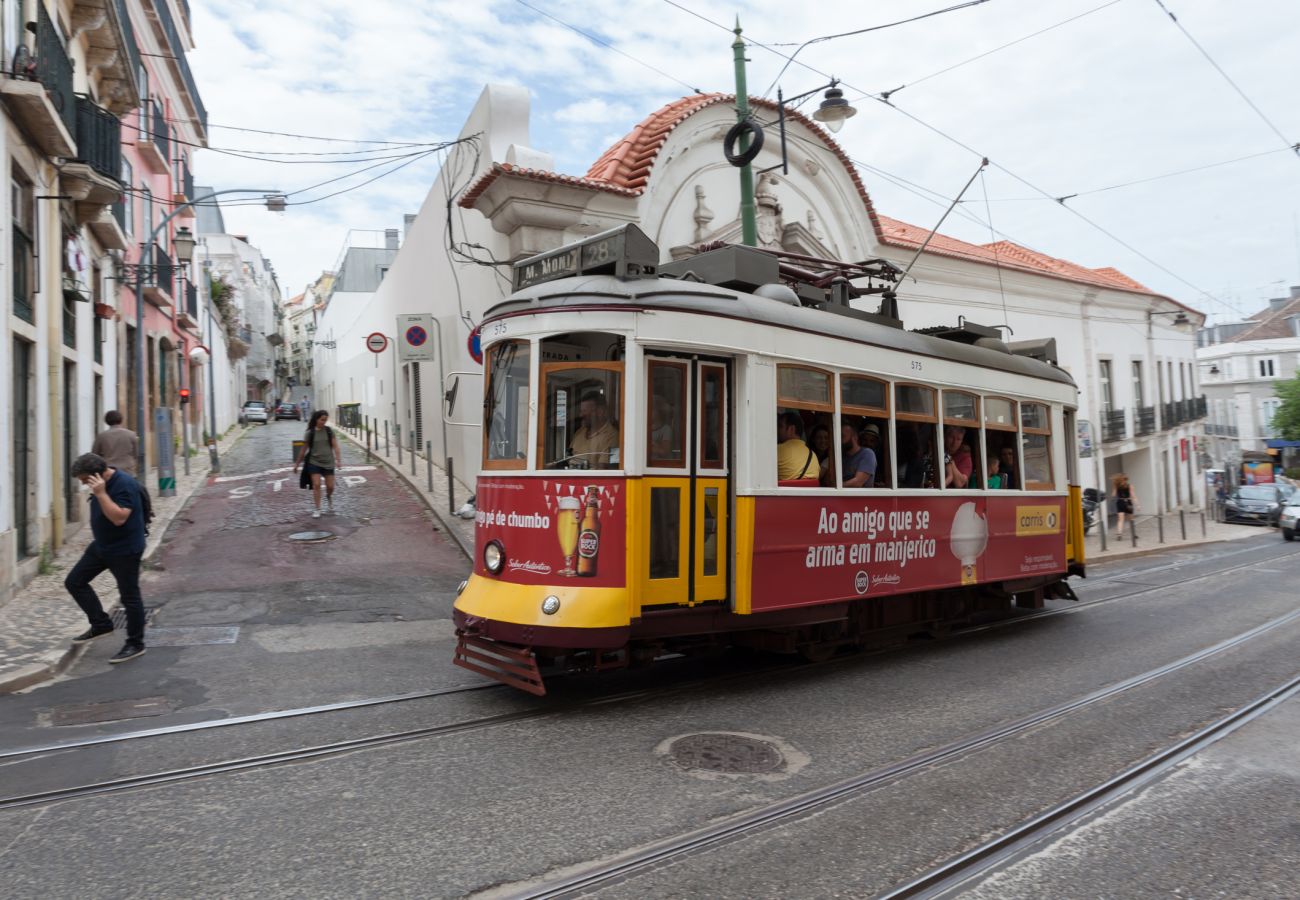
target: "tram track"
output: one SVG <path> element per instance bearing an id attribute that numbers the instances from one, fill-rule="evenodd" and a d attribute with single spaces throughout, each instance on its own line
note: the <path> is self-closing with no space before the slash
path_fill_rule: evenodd
<path id="1" fill-rule="evenodd" d="M 109 780 L 97 783 L 0 798 L 0 811 L 75 799 L 327 757 L 360 750 L 472 731 L 614 704 L 636 702 L 718 685 L 729 681 L 778 674 L 783 676 L 850 663 L 861 658 L 860 654 L 817 663 L 780 664 L 758 671 L 748 671 L 567 701 L 543 707 L 518 710 L 478 718 L 314 745 L 305 747 Z M 484 690 L 505 690 L 503 685 L 489 683 L 262 713 L 246 716 L 154 728 L 0 752 L 0 760 L 58 752 L 167 735 L 197 732 L 232 725 L 246 725 Z M 1073 613 L 1139 596 L 1221 576 L 1240 569 L 1295 555 L 1286 552 L 1165 584 L 1145 587 L 1117 596 L 1080 601 L 1068 607 L 1042 610 L 954 631 L 944 641 L 1013 626 L 1026 622 Z M 876 652 L 884 655 L 901 649 L 893 646 Z M 1300 609 L 1283 619 L 1300 616 Z M 1281 619 L 1260 628 L 1277 626 Z"/>
<path id="2" fill-rule="evenodd" d="M 520 900 L 573 897 L 638 877 L 691 855 L 706 852 L 772 827 L 806 819 L 828 807 L 851 800 L 941 764 L 952 762 L 994 747 L 1010 739 L 1106 701 L 1242 645 L 1300 619 L 1300 608 L 1184 657 L 1070 700 L 843 780 L 780 800 L 602 861 L 571 867 L 559 876 L 517 885 L 492 888 L 485 895 Z M 1023 846 L 1075 820 L 1111 797 L 1124 784 L 1134 784 L 1138 775 L 1153 777 L 1201 747 L 1195 737 L 1226 733 L 1232 727 L 1300 690 L 1300 678 L 1296 678 L 1228 717 L 1077 798 L 1038 818 L 916 880 L 914 892 L 895 896 L 916 896 L 937 886 L 948 887 L 976 876 L 975 863 L 987 861 L 982 871 L 1000 863 Z M 897 890 L 913 890 L 911 883 Z"/>

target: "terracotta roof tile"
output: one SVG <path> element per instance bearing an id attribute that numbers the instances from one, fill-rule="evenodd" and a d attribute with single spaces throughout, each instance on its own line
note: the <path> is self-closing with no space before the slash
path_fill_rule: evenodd
<path id="1" fill-rule="evenodd" d="M 1276 310 L 1257 314 L 1258 323 L 1234 336 L 1231 342 L 1262 340 L 1292 337 L 1296 336 L 1286 318 L 1300 314 L 1300 297 Z"/>

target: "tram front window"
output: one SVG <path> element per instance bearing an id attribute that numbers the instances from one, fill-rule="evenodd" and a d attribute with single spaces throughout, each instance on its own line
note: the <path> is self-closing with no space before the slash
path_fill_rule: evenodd
<path id="1" fill-rule="evenodd" d="M 582 364 L 553 363 L 543 365 L 544 409 L 540 439 L 543 469 L 619 469 L 623 466 L 621 423 L 622 418 L 621 363 L 600 363 Z"/>
<path id="2" fill-rule="evenodd" d="M 526 467 L 529 399 L 529 345 L 523 342 L 512 341 L 497 344 L 488 351 L 489 377 L 484 417 L 486 423 L 484 453 L 485 468 L 522 468 Z"/>

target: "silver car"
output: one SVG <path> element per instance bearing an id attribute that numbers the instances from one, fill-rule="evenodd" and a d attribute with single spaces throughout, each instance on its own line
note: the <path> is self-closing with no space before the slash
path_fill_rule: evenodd
<path id="1" fill-rule="evenodd" d="M 241 421 L 246 424 L 250 424 L 256 422 L 267 424 L 269 420 L 269 416 L 266 402 L 260 401 L 247 401 L 243 406 L 241 412 Z"/>
<path id="2" fill-rule="evenodd" d="M 1279 522 L 1284 540 L 1289 541 L 1294 540 L 1297 528 L 1297 520 L 1300 520 L 1300 492 L 1295 492 L 1282 508 L 1279 518 Z"/>

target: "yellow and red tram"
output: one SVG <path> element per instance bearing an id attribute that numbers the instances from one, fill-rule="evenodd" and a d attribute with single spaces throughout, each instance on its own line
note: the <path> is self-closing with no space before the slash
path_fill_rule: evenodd
<path id="1" fill-rule="evenodd" d="M 1072 596 L 1066 578 L 1084 573 L 1083 530 L 1075 449 L 1077 389 L 1044 346 L 1015 353 L 990 330 L 968 324 L 924 333 L 906 331 L 893 315 L 889 282 L 898 272 L 882 260 L 850 265 L 737 247 L 721 247 L 659 267 L 655 245 L 631 225 L 517 264 L 513 294 L 487 312 L 481 331 L 487 369 L 474 569 L 455 602 L 456 663 L 534 693 L 545 693 L 542 669 L 603 669 L 647 662 L 664 653 L 724 642 L 816 656 L 963 622 L 978 612 Z M 881 293 L 881 312 L 863 312 L 848 301 Z"/>

